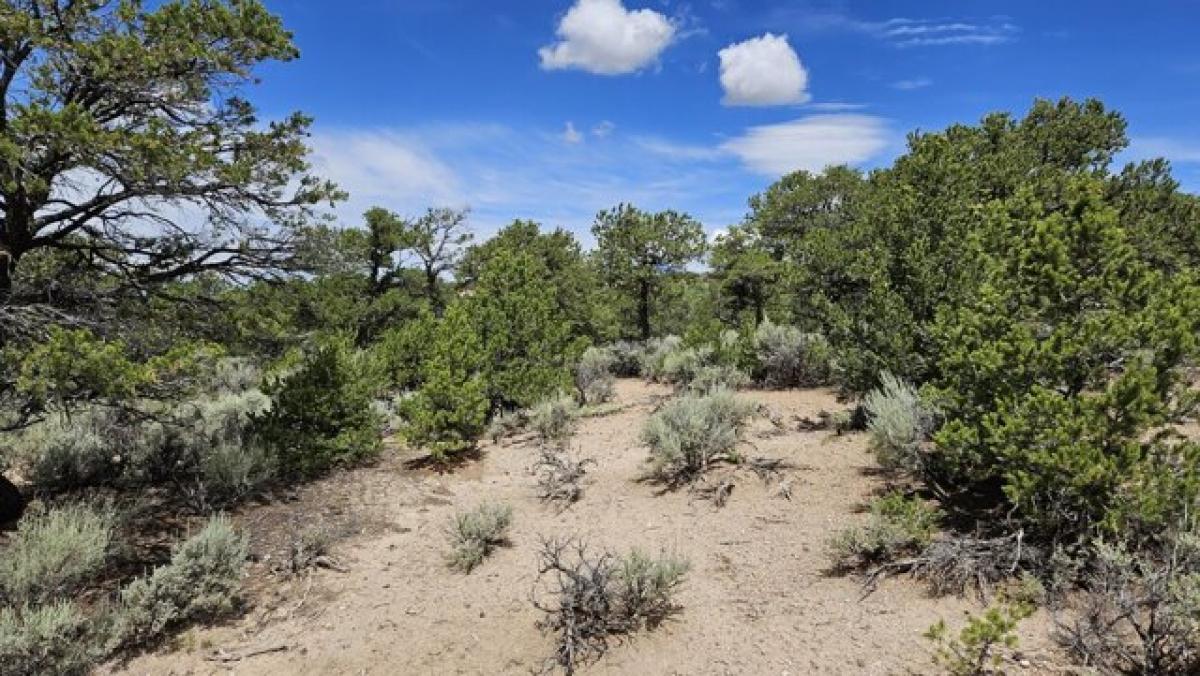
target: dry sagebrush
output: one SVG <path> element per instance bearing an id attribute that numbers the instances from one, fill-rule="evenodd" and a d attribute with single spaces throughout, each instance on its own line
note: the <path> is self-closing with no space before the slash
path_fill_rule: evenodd
<path id="1" fill-rule="evenodd" d="M 555 650 L 546 670 L 560 668 L 568 674 L 603 655 L 612 639 L 646 628 L 652 629 L 678 610 L 674 597 L 689 568 L 687 560 L 665 554 L 656 558 L 635 550 L 622 557 L 607 551 L 590 551 L 586 545 L 575 539 L 543 540 L 540 556 L 538 584 L 534 591 L 533 604 L 544 616 L 538 625 L 542 630 L 555 636 Z"/>

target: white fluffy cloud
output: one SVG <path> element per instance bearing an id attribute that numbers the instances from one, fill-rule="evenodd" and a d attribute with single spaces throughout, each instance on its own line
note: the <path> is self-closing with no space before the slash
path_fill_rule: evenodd
<path id="1" fill-rule="evenodd" d="M 725 142 L 720 148 L 737 156 L 752 171 L 772 177 L 777 177 L 796 170 L 820 171 L 826 167 L 839 164 L 857 164 L 873 157 L 887 145 L 887 129 L 882 119 L 867 115 L 839 114 L 835 115 L 815 115 L 780 124 L 751 127 L 743 135 Z"/>
<path id="2" fill-rule="evenodd" d="M 733 106 L 762 106 L 805 103 L 810 97 L 806 90 L 808 75 L 798 56 L 788 42 L 787 35 L 767 34 L 728 46 L 719 51 L 720 65 L 720 81 L 725 93 L 723 104 Z"/>
<path id="3" fill-rule="evenodd" d="M 660 54 L 676 38 L 676 25 L 664 15 L 649 9 L 628 10 L 620 0 L 578 0 L 563 17 L 557 29 L 558 42 L 538 49 L 542 68 L 547 70 L 578 69 L 598 74 L 611 75 L 635 72 L 655 62 Z"/>

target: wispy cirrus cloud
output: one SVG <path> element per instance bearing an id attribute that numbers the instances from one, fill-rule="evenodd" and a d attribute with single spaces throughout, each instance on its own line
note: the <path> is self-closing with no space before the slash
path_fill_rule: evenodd
<path id="1" fill-rule="evenodd" d="M 671 208 L 689 212 L 714 229 L 741 220 L 746 198 L 783 174 L 799 169 L 818 171 L 834 164 L 860 164 L 877 158 L 887 145 L 889 130 L 883 118 L 858 114 L 814 114 L 781 124 L 752 127 L 732 136 L 699 141 L 619 131 L 598 121 L 588 139 L 566 144 L 563 129 L 530 130 L 490 124 L 453 124 L 406 128 L 358 129 L 316 129 L 312 138 L 314 170 L 350 192 L 350 200 L 336 207 L 335 215 L 344 225 L 357 225 L 366 209 L 378 205 L 411 217 L 431 206 L 470 207 L 477 233 L 488 234 L 519 217 L 573 230 L 585 244 L 590 243 L 589 228 L 596 213 L 624 201 L 652 210 Z"/>
<path id="2" fill-rule="evenodd" d="M 901 48 L 964 45 L 990 46 L 1008 43 L 1017 40 L 1021 31 L 1020 27 L 1007 17 L 967 18 L 961 17 L 925 18 L 897 17 L 881 20 L 862 19 L 842 11 L 816 8 L 804 5 L 791 5 L 771 10 L 767 16 L 772 25 L 786 26 L 800 32 L 816 33 L 829 32 L 845 32 L 863 34 Z"/>
<path id="3" fill-rule="evenodd" d="M 966 21 L 927 19 L 894 18 L 868 27 L 868 31 L 900 47 L 940 46 L 949 45 L 998 45 L 1015 40 L 1020 31 L 1016 25 L 1004 18 L 996 18 L 985 21 Z"/>
<path id="4" fill-rule="evenodd" d="M 903 91 L 910 91 L 930 87 L 933 83 L 932 79 L 925 77 L 919 77 L 917 78 L 905 79 L 893 82 L 891 88 Z"/>
<path id="5" fill-rule="evenodd" d="M 1200 140 L 1190 140 L 1161 136 L 1141 136 L 1132 138 L 1127 154 L 1134 159 L 1165 158 L 1175 163 L 1185 164 L 1200 163 Z"/>

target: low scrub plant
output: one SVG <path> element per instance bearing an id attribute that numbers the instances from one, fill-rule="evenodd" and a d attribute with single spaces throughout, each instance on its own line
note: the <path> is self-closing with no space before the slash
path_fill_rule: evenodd
<path id="1" fill-rule="evenodd" d="M 651 477 L 672 485 L 681 485 L 697 478 L 714 462 L 739 460 L 736 449 L 747 421 L 757 410 L 757 404 L 740 400 L 729 389 L 719 388 L 703 395 L 687 394 L 671 401 L 647 420 L 641 435 L 642 442 L 650 448 Z"/>
<path id="2" fill-rule="evenodd" d="M 532 469 L 537 478 L 538 493 L 541 500 L 571 504 L 578 500 L 582 494 L 581 481 L 585 475 L 589 465 L 594 465 L 595 461 L 591 459 L 578 459 L 565 448 L 545 445 L 541 449 L 539 457 Z"/>
<path id="3" fill-rule="evenodd" d="M 227 517 L 219 515 L 211 518 L 203 529 L 175 547 L 169 563 L 134 581 L 122 589 L 114 623 L 112 641 L 113 649 L 144 644 L 160 638 L 165 632 L 194 621 L 216 617 L 231 611 L 234 607 L 248 553 L 247 539 L 235 530 Z"/>
<path id="4" fill-rule="evenodd" d="M 695 380 L 702 369 L 712 365 L 714 352 L 710 346 L 682 347 L 667 353 L 663 358 L 659 372 L 656 379 L 679 388 L 686 388 Z"/>
<path id="5" fill-rule="evenodd" d="M 827 340 L 820 334 L 804 333 L 797 327 L 774 324 L 765 320 L 756 329 L 753 336 L 754 355 L 756 363 L 755 375 L 757 380 L 765 386 L 778 388 L 797 387 L 810 387 L 826 385 L 832 382 L 834 374 L 833 350 Z"/>
<path id="6" fill-rule="evenodd" d="M 548 666 L 560 668 L 568 674 L 602 656 L 613 639 L 644 629 L 652 629 L 679 610 L 674 598 L 690 567 L 686 560 L 668 555 L 652 557 L 636 550 L 623 556 L 604 551 L 590 551 L 580 540 L 544 540 L 540 554 L 539 583 L 534 595 L 533 605 L 545 615 L 538 625 L 542 630 L 555 636 L 555 651 Z"/>
<path id="7" fill-rule="evenodd" d="M 894 492 L 872 502 L 870 506 L 870 516 L 865 526 L 848 528 L 835 535 L 828 544 L 829 554 L 834 568 L 841 571 L 861 570 L 905 556 L 917 554 L 930 544 L 937 528 L 939 513 L 934 507 L 919 499 Z"/>
<path id="8" fill-rule="evenodd" d="M 911 385 L 886 372 L 880 375 L 880 386 L 865 397 L 864 406 L 868 416 L 867 423 L 870 436 L 870 446 L 881 466 L 891 472 L 919 475 L 924 465 L 922 446 L 933 430 L 934 417 L 930 406 L 923 402 L 917 390 Z"/>
<path id="9" fill-rule="evenodd" d="M 507 532 L 512 523 L 513 513 L 511 506 L 495 503 L 485 502 L 470 511 L 460 511 L 452 517 L 448 530 L 451 547 L 451 551 L 447 558 L 449 567 L 468 573 L 480 564 L 494 549 L 507 541 Z"/>
<path id="10" fill-rule="evenodd" d="M 612 356 L 612 373 L 618 377 L 636 377 L 644 375 L 643 371 L 645 346 L 641 343 L 621 340 L 611 344 L 606 348 Z"/>
<path id="11" fill-rule="evenodd" d="M 616 359 L 612 351 L 605 348 L 590 347 L 583 353 L 574 369 L 574 384 L 580 400 L 585 405 L 598 405 L 611 400 L 615 394 L 615 386 L 614 367 Z"/>
<path id="12" fill-rule="evenodd" d="M 278 465 L 274 457 L 258 443 L 244 446 L 232 444 L 220 444 L 202 451 L 199 459 L 197 488 L 193 497 L 204 509 L 226 506 L 242 501 L 260 491 L 276 477 Z"/>
<path id="13" fill-rule="evenodd" d="M 1092 570 L 1084 577 L 1084 590 L 1076 601 L 1078 605 L 1060 624 L 1058 636 L 1075 657 L 1088 666 L 1115 673 L 1161 674 L 1170 676 L 1200 673 L 1200 536 L 1193 530 L 1170 533 L 1161 545 L 1135 553 L 1123 545 L 1100 542 L 1094 546 Z"/>
<path id="14" fill-rule="evenodd" d="M 497 413 L 488 424 L 485 435 L 494 443 L 498 443 L 503 439 L 516 435 L 526 430 L 529 422 L 528 412 L 521 410 L 508 410 Z"/>
<path id="15" fill-rule="evenodd" d="M 580 408 L 575 399 L 565 394 L 561 394 L 541 402 L 533 407 L 529 412 L 529 426 L 536 433 L 543 443 L 552 444 L 560 444 L 566 441 L 574 432 L 580 416 Z"/>
<path id="16" fill-rule="evenodd" d="M 953 676 L 981 676 L 1003 673 L 1000 668 L 1005 658 L 1018 644 L 1017 628 L 1020 622 L 1032 615 L 1034 607 L 1026 604 L 1002 602 L 989 607 L 980 615 L 972 615 L 957 636 L 951 635 L 945 622 L 940 620 L 926 631 L 924 637 L 934 644 L 933 662 Z"/>
<path id="17" fill-rule="evenodd" d="M 102 642 L 93 633 L 93 627 L 73 602 L 62 601 L 38 606 L 0 606 L 0 673 L 21 676 L 39 674 L 62 676 L 81 676 L 90 672 L 93 665 L 104 657 Z"/>
<path id="18" fill-rule="evenodd" d="M 0 589 L 11 604 L 40 604 L 71 594 L 102 569 L 107 558 L 114 525 L 114 515 L 109 511 L 78 504 L 41 511 L 31 511 L 21 519 L 15 536 L 0 558 Z"/>
<path id="19" fill-rule="evenodd" d="M 744 387 L 750 383 L 750 377 L 745 373 L 734 366 L 728 365 L 708 365 L 698 369 L 687 386 L 691 391 L 703 393 L 720 388 L 735 390 Z"/>
<path id="20" fill-rule="evenodd" d="M 87 407 L 72 413 L 53 415 L 16 437 L 15 454 L 20 456 L 24 475 L 38 491 L 57 493 L 115 482 L 124 473 L 128 457 L 135 448 L 149 443 L 149 435 L 131 435 L 130 431 L 140 431 L 141 426 L 131 421 L 123 421 L 117 411 L 98 407 Z M 127 445 L 122 441 L 128 441 L 135 445 Z"/>
<path id="21" fill-rule="evenodd" d="M 664 378 L 666 361 L 675 353 L 685 348 L 682 338 L 672 335 L 659 338 L 654 338 L 643 343 L 639 356 L 639 371 L 642 376 L 652 381 L 660 381 Z"/>

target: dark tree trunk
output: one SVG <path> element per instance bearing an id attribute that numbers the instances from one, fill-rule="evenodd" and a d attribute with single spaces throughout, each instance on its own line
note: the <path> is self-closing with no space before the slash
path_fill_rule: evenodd
<path id="1" fill-rule="evenodd" d="M 0 249 L 0 304 L 7 303 L 11 295 L 13 279 L 13 269 L 15 266 L 15 262 L 12 257 L 7 251 Z"/>
<path id="2" fill-rule="evenodd" d="M 755 327 L 761 326 L 765 318 L 765 300 L 764 295 L 760 290 L 755 292 L 753 296 Z"/>
<path id="3" fill-rule="evenodd" d="M 0 526 L 16 522 L 23 514 L 26 504 L 24 497 L 14 484 L 2 475 L 0 475 Z"/>
<path id="4" fill-rule="evenodd" d="M 651 337 L 650 312 L 650 284 L 644 280 L 640 282 L 639 294 L 638 321 L 642 339 L 647 340 Z"/>

